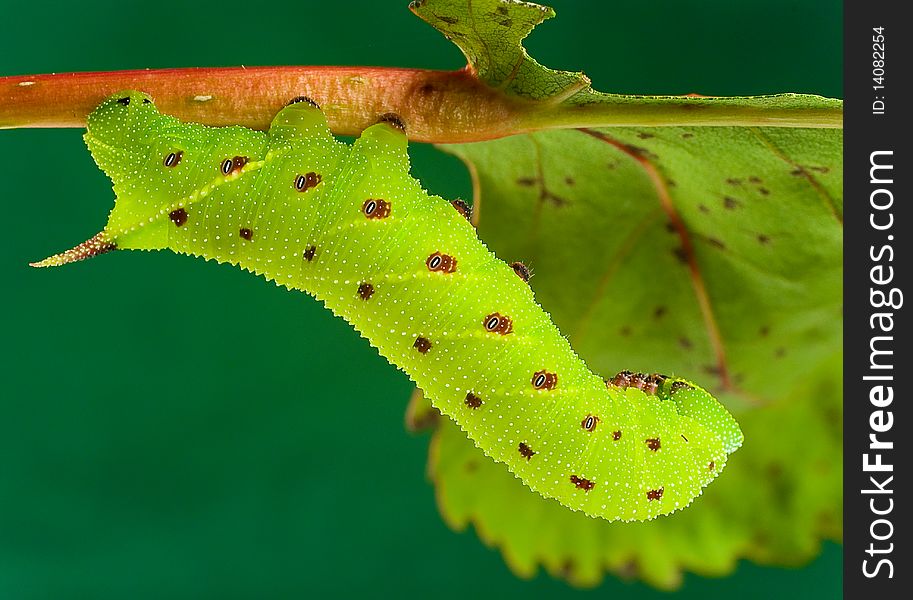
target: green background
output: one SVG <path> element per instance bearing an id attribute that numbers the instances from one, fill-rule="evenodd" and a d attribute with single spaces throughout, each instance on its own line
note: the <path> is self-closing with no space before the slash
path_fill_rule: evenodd
<path id="1" fill-rule="evenodd" d="M 403 413 L 411 384 L 343 323 L 305 295 L 290 293 L 233 269 L 162 253 L 118 253 L 53 271 L 29 269 L 26 263 L 81 241 L 100 229 L 113 200 L 109 184 L 83 149 L 78 130 L 0 130 L 0 195 L 5 209 L 0 243 L 2 347 L 0 399 L 0 598 L 218 598 L 330 596 L 557 597 L 581 595 L 652 598 L 667 594 L 610 577 L 597 591 L 581 592 L 542 574 L 530 582 L 514 578 L 496 551 L 484 547 L 472 532 L 453 533 L 440 520 L 425 472 L 427 438 L 404 432 Z M 4 2 L 0 24 L 0 74 L 192 66 L 288 64 L 363 64 L 457 69 L 464 63 L 457 49 L 409 12 L 404 1 L 230 3 Z M 558 15 L 526 40 L 532 55 L 549 67 L 586 70 L 599 90 L 626 93 L 756 94 L 789 91 L 841 96 L 841 2 L 618 2 L 554 0 Z M 733 577 L 713 580 L 687 575 L 680 595 L 706 598 L 835 597 L 841 588 L 841 548 L 829 543 L 820 558 L 801 570 L 762 568 L 743 562 Z M 458 160 L 427 147 L 413 147 L 414 172 L 432 191 L 447 196 L 470 196 L 469 179 Z"/>

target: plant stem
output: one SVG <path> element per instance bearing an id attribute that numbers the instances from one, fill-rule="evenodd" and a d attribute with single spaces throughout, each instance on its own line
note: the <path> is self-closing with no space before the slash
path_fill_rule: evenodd
<path id="1" fill-rule="evenodd" d="M 548 128 L 629 126 L 728 125 L 812 127 L 841 127 L 842 111 L 839 105 L 807 108 L 798 103 L 744 106 L 736 99 L 672 97 L 638 99 L 628 96 L 600 96 L 599 101 L 586 104 L 535 102 L 508 96 L 487 86 L 467 69 L 452 71 L 367 67 L 237 67 L 233 68 L 200 68 L 57 74 L 0 78 L 0 128 L 33 127 L 83 127 L 86 115 L 107 96 L 123 89 L 136 89 L 151 93 L 161 111 L 184 120 L 214 125 L 238 124 L 257 129 L 267 129 L 273 116 L 292 98 L 304 94 L 321 105 L 335 134 L 355 136 L 385 113 L 397 113 L 406 124 L 411 140 L 436 143 L 474 142 Z"/>

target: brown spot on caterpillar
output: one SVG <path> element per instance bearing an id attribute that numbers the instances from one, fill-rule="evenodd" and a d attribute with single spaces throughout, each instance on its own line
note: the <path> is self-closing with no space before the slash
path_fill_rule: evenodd
<path id="1" fill-rule="evenodd" d="M 689 390 L 694 388 L 691 385 L 683 381 L 678 380 L 673 382 L 670 388 L 670 394 L 673 394 L 680 390 L 685 389 Z"/>
<path id="2" fill-rule="evenodd" d="M 452 273 L 456 271 L 457 265 L 457 260 L 449 255 L 438 252 L 435 252 L 426 259 L 426 265 L 429 270 L 433 272 Z"/>
<path id="3" fill-rule="evenodd" d="M 664 488 L 662 487 L 655 490 L 650 490 L 646 492 L 646 496 L 648 501 L 659 500 L 663 497 Z"/>
<path id="4" fill-rule="evenodd" d="M 573 177 L 567 176 L 565 178 L 565 182 L 568 186 L 572 186 L 576 183 Z"/>
<path id="5" fill-rule="evenodd" d="M 536 452 L 532 451 L 530 447 L 525 443 L 520 441 L 518 448 L 519 453 L 529 461 Z"/>
<path id="6" fill-rule="evenodd" d="M 536 372 L 533 376 L 531 382 L 533 387 L 538 390 L 550 390 L 555 388 L 557 384 L 558 378 L 557 374 L 542 370 Z"/>
<path id="7" fill-rule="evenodd" d="M 246 165 L 249 159 L 244 156 L 236 156 L 232 158 L 227 158 L 221 163 L 220 170 L 224 176 L 228 176 L 234 173 L 240 172 L 244 165 Z"/>
<path id="8" fill-rule="evenodd" d="M 614 441 L 618 441 L 622 436 L 622 432 L 619 430 L 615 430 L 617 431 L 613 431 L 613 439 Z"/>
<path id="9" fill-rule="evenodd" d="M 387 123 L 399 130 L 403 132 L 406 132 L 406 127 L 401 117 L 395 113 L 390 112 L 382 114 L 378 119 L 378 123 Z"/>
<path id="10" fill-rule="evenodd" d="M 758 234 L 757 237 L 757 241 L 762 244 L 766 245 L 770 242 L 770 238 L 766 235 L 762 234 Z"/>
<path id="11" fill-rule="evenodd" d="M 536 184 L 538 180 L 536 178 L 526 177 L 521 177 L 516 179 L 516 184 L 526 187 L 531 187 Z"/>
<path id="12" fill-rule="evenodd" d="M 311 262 L 314 258 L 317 250 L 316 246 L 311 245 L 307 246 L 303 253 L 303 258 L 309 262 Z"/>
<path id="13" fill-rule="evenodd" d="M 317 186 L 322 180 L 322 176 L 314 172 L 309 172 L 303 175 L 300 174 L 296 176 L 294 183 L 295 189 L 299 192 L 304 192 Z"/>
<path id="14" fill-rule="evenodd" d="M 673 253 L 678 261 L 683 264 L 688 265 L 688 255 L 686 251 L 683 247 L 677 247 L 673 249 Z"/>
<path id="15" fill-rule="evenodd" d="M 680 434 L 682 438 L 685 442 L 689 442 L 688 438 L 683 434 Z"/>
<path id="16" fill-rule="evenodd" d="M 369 198 L 363 203 L 362 210 L 363 214 L 369 219 L 383 219 L 390 215 L 391 209 L 390 203 L 387 202 L 381 199 L 373 199 Z"/>
<path id="17" fill-rule="evenodd" d="M 290 106 L 294 104 L 301 103 L 306 103 L 314 107 L 319 109 L 321 107 L 314 100 L 307 96 L 297 96 L 288 102 L 285 106 Z"/>
<path id="18" fill-rule="evenodd" d="M 512 320 L 507 316 L 503 316 L 498 313 L 492 313 L 485 317 L 483 321 L 484 328 L 488 331 L 493 333 L 497 333 L 501 335 L 505 335 L 509 334 L 513 331 L 512 326 Z"/>
<path id="19" fill-rule="evenodd" d="M 422 354 L 426 354 L 430 350 L 432 346 L 431 342 L 427 338 L 421 337 L 417 337 L 413 345 L 413 346 L 418 352 Z"/>
<path id="20" fill-rule="evenodd" d="M 767 189 L 763 187 L 759 187 L 758 190 L 759 193 L 765 196 L 769 195 L 770 193 L 771 192 Z"/>
<path id="21" fill-rule="evenodd" d="M 671 221 L 667 221 L 665 224 L 665 230 L 669 233 L 675 233 L 677 232 L 677 228 L 675 224 Z"/>
<path id="22" fill-rule="evenodd" d="M 531 276 L 530 269 L 522 262 L 517 261 L 510 264 L 510 266 L 514 271 L 523 281 L 528 283 Z"/>
<path id="23" fill-rule="evenodd" d="M 611 385 L 615 387 L 626 388 L 630 385 L 631 378 L 634 374 L 630 370 L 625 370 L 618 373 L 607 381 L 607 385 Z"/>
<path id="24" fill-rule="evenodd" d="M 641 389 L 646 393 L 654 396 L 667 378 L 666 376 L 658 373 L 648 375 L 645 379 L 643 387 Z"/>
<path id="25" fill-rule="evenodd" d="M 464 400 L 464 404 L 469 407 L 475 409 L 480 407 L 484 402 L 477 396 L 470 392 L 466 396 Z"/>
<path id="26" fill-rule="evenodd" d="M 456 199 L 451 201 L 451 205 L 465 218 L 468 220 L 471 220 L 471 210 L 468 204 L 460 199 Z"/>
<path id="27" fill-rule="evenodd" d="M 128 106 L 130 103 L 130 98 L 128 97 L 122 97 L 124 98 L 120 98 L 116 101 L 123 106 Z"/>
<path id="28" fill-rule="evenodd" d="M 668 309 L 664 306 L 657 306 L 655 309 L 653 314 L 654 318 L 659 319 L 665 315 Z"/>
<path id="29" fill-rule="evenodd" d="M 595 485 L 595 483 L 585 478 L 580 477 L 576 475 L 571 475 L 570 480 L 578 489 L 582 489 L 586 492 L 590 491 Z"/>
<path id="30" fill-rule="evenodd" d="M 740 206 L 742 204 L 738 200 L 730 196 L 726 196 L 723 200 L 723 207 L 729 210 L 732 210 Z"/>
<path id="31" fill-rule="evenodd" d="M 375 290 L 373 285 L 367 282 L 364 282 L 359 285 L 357 292 L 360 298 L 364 300 L 368 300 L 373 295 Z"/>
<path id="32" fill-rule="evenodd" d="M 713 471 L 715 467 L 715 463 L 712 461 L 711 461 L 708 466 L 708 470 L 711 471 Z"/>
<path id="33" fill-rule="evenodd" d="M 581 426 L 585 431 L 593 432 L 598 424 L 599 420 L 598 416 L 591 415 L 587 415 L 581 422 Z"/>
<path id="34" fill-rule="evenodd" d="M 169 215 L 170 220 L 179 228 L 187 222 L 188 216 L 184 208 L 179 208 L 170 212 Z"/>
<path id="35" fill-rule="evenodd" d="M 164 160 L 163 163 L 165 167 L 170 168 L 177 166 L 180 163 L 183 153 L 181 150 L 176 152 L 172 152 L 167 155 Z"/>
<path id="36" fill-rule="evenodd" d="M 251 229 L 247 228 L 241 228 L 239 231 L 239 236 L 244 239 L 248 241 L 252 240 L 253 233 Z"/>
<path id="37" fill-rule="evenodd" d="M 660 438 L 649 438 L 644 441 L 650 450 L 656 452 L 661 448 Z"/>

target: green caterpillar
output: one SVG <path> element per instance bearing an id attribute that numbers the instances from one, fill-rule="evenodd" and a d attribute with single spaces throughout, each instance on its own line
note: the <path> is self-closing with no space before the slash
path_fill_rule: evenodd
<path id="1" fill-rule="evenodd" d="M 723 468 L 728 455 L 741 445 L 742 433 L 730 414 L 706 391 L 679 378 L 623 372 L 607 381 L 591 372 L 535 301 L 523 265 L 501 262 L 480 242 L 463 206 L 426 193 L 410 174 L 405 129 L 393 114 L 365 130 L 351 147 L 334 139 L 317 104 L 301 97 L 279 112 L 267 133 L 238 127 L 210 128 L 159 113 L 148 94 L 127 91 L 108 98 L 89 116 L 85 140 L 96 162 L 112 179 L 117 200 L 103 231 L 75 248 L 33 264 L 53 267 L 117 249 L 164 249 L 234 264 L 291 288 L 310 293 L 348 321 L 388 359 L 407 373 L 441 411 L 455 420 L 487 455 L 503 463 L 530 488 L 573 509 L 606 519 L 644 520 L 686 507 Z"/>

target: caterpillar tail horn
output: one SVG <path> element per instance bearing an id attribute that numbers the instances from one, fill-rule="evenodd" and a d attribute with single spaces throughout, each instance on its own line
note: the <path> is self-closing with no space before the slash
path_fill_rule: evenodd
<path id="1" fill-rule="evenodd" d="M 103 231 L 85 241 L 66 251 L 48 257 L 40 261 L 29 263 L 31 267 L 55 267 L 83 260 L 115 250 L 117 247 L 114 241 Z"/>

